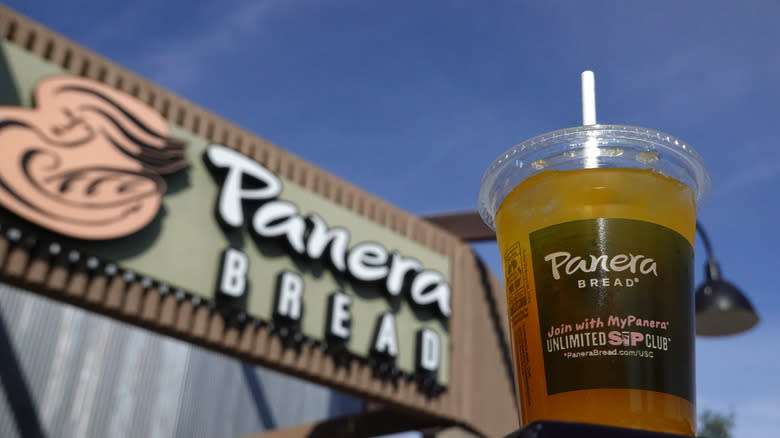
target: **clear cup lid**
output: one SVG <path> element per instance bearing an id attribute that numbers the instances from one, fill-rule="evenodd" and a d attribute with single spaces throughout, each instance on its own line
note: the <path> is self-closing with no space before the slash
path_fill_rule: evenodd
<path id="1" fill-rule="evenodd" d="M 691 146 L 673 136 L 647 128 L 622 125 L 588 125 L 559 130 L 543 134 L 525 141 L 511 148 L 494 161 L 483 176 L 478 197 L 478 208 L 483 221 L 495 230 L 494 218 L 497 211 L 506 196 L 520 183 L 530 177 L 547 170 L 570 170 L 594 168 L 623 168 L 650 169 L 688 185 L 693 192 L 698 204 L 710 191 L 710 178 L 701 158 Z"/>

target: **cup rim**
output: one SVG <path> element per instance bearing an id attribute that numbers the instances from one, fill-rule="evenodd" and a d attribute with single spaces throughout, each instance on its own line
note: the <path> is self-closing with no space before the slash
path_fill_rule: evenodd
<path id="1" fill-rule="evenodd" d="M 495 229 L 494 221 L 496 212 L 506 196 L 515 186 L 530 177 L 547 170 L 555 170 L 555 168 L 536 168 L 528 165 L 535 163 L 549 151 L 549 157 L 567 153 L 574 157 L 576 152 L 584 150 L 586 142 L 595 140 L 598 144 L 597 150 L 602 152 L 624 145 L 634 151 L 643 150 L 657 152 L 662 157 L 653 162 L 634 161 L 626 158 L 620 160 L 621 165 L 610 165 L 611 159 L 605 154 L 596 165 L 580 165 L 572 167 L 581 169 L 592 168 L 626 167 L 645 169 L 651 169 L 681 181 L 690 187 L 698 204 L 705 198 L 709 191 L 711 183 L 709 175 L 699 154 L 687 143 L 671 135 L 649 128 L 627 125 L 608 124 L 604 125 L 598 124 L 565 128 L 545 133 L 526 140 L 510 148 L 493 161 L 482 177 L 478 197 L 478 207 L 480 215 L 487 225 Z M 664 167 L 673 165 L 675 174 L 669 175 Z M 582 158 L 570 158 L 568 164 L 580 162 Z M 498 193 L 498 184 L 505 193 Z M 538 160 L 529 163 L 530 158 Z M 517 176 L 512 176 L 509 172 L 514 172 Z"/>

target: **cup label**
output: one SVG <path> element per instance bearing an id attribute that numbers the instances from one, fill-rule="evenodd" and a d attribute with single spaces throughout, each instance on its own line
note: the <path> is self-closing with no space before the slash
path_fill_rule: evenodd
<path id="1" fill-rule="evenodd" d="M 529 234 L 547 388 L 549 395 L 575 390 L 609 388 L 642 389 L 672 394 L 694 402 L 694 340 L 692 247 L 682 235 L 668 228 L 644 221 L 610 218 L 600 218 L 568 222 L 547 227 Z"/>

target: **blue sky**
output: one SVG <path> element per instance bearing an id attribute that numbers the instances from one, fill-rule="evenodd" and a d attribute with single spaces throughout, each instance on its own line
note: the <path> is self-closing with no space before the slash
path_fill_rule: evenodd
<path id="1" fill-rule="evenodd" d="M 646 126 L 673 134 L 698 149 L 713 177 L 713 191 L 698 215 L 708 232 L 725 276 L 747 293 L 763 318 L 760 325 L 746 334 L 720 339 L 697 339 L 698 407 L 737 412 L 737 437 L 773 437 L 780 428 L 780 378 L 777 373 L 780 302 L 777 277 L 780 234 L 776 227 L 780 213 L 780 148 L 776 128 L 780 114 L 780 3 L 773 1 L 608 2 L 600 1 L 399 1 L 369 2 L 361 0 L 171 1 L 106 2 L 79 0 L 69 2 L 10 1 L 11 7 L 122 65 L 400 207 L 420 215 L 476 209 L 476 195 L 483 171 L 501 152 L 531 136 L 580 123 L 579 73 L 586 68 L 595 71 L 599 122 Z M 476 246 L 491 267 L 500 276 L 498 253 L 493 242 Z M 698 245 L 696 269 L 700 272 L 705 256 Z"/>

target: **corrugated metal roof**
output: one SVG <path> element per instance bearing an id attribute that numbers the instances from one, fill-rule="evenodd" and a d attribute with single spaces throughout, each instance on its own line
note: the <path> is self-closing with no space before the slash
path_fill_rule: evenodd
<path id="1" fill-rule="evenodd" d="M 0 283 L 0 322 L 11 345 L 10 352 L 3 351 L 4 370 L 3 381 L 14 376 L 8 370 L 15 365 L 24 377 L 35 410 L 34 414 L 47 436 L 54 437 L 233 437 L 353 413 L 362 409 L 362 401 L 311 383 L 265 369 L 248 365 L 226 356 L 14 288 Z M 12 385 L 3 384 L 4 397 L 0 398 L 0 437 L 25 436 L 18 432 L 19 412 L 15 412 L 9 399 L 20 400 L 19 394 L 9 394 Z"/>

